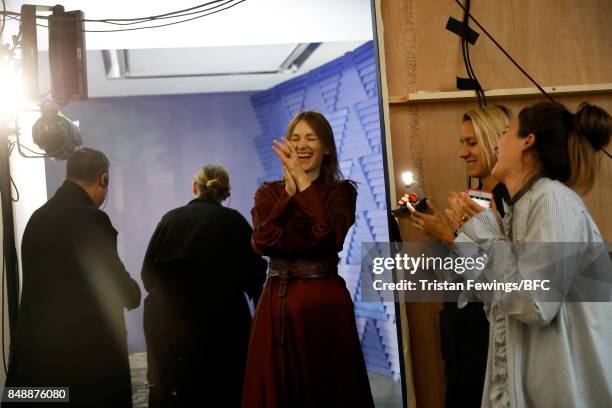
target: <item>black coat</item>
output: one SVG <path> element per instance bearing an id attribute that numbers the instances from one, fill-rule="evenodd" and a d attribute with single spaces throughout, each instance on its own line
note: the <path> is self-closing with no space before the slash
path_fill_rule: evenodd
<path id="1" fill-rule="evenodd" d="M 248 346 L 251 318 L 245 293 L 257 300 L 262 290 L 267 263 L 251 249 L 252 228 L 241 214 L 218 203 L 204 198 L 197 198 L 185 206 L 172 210 L 163 217 L 152 236 L 143 264 L 142 279 L 148 294 L 145 301 L 144 322 L 148 361 L 148 379 L 151 385 L 149 404 L 151 408 L 166 406 L 202 406 L 204 398 L 210 401 L 223 400 L 225 407 L 239 406 Z"/>
<path id="2" fill-rule="evenodd" d="M 19 311 L 16 339 L 11 348 L 9 370 L 6 386 L 70 386 L 70 405 L 93 407 L 131 407 L 131 391 L 124 308 L 132 309 L 140 304 L 140 288 L 125 269 L 117 253 L 117 233 L 106 214 L 97 208 L 85 191 L 75 183 L 66 180 L 52 198 L 32 215 L 25 229 L 22 245 L 23 287 Z"/>

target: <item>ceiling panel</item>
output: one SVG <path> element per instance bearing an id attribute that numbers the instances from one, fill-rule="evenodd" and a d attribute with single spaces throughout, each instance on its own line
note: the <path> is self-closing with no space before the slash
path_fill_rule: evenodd
<path id="1" fill-rule="evenodd" d="M 269 72 L 276 71 L 294 49 L 297 44 L 286 44 L 282 45 L 241 46 L 227 47 L 207 47 L 171 49 L 140 49 L 128 51 L 129 71 L 131 75 L 171 75 L 208 74 L 222 73 L 227 74 L 245 72 Z"/>
<path id="2" fill-rule="evenodd" d="M 105 70 L 101 51 L 94 50 L 87 53 L 88 88 L 89 98 L 143 95 L 181 94 L 200 93 L 231 92 L 257 91 L 264 90 L 303 74 L 351 51 L 363 44 L 363 40 L 358 42 L 334 42 L 321 44 L 296 72 L 289 70 L 280 73 L 252 75 L 234 75 L 203 77 L 130 79 L 108 79 Z M 50 88 L 48 60 L 48 52 L 42 50 L 39 54 L 39 89 L 41 94 L 46 93 Z M 153 68 L 146 68 L 146 62 L 142 61 L 146 70 L 153 72 Z M 190 49 L 180 49 L 184 53 L 190 53 Z M 268 63 L 277 63 L 277 59 Z"/>

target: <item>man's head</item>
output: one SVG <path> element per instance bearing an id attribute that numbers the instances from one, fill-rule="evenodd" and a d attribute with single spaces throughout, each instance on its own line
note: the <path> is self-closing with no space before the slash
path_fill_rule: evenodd
<path id="1" fill-rule="evenodd" d="M 80 185 L 88 194 L 96 206 L 100 206 L 104 201 L 108 192 L 109 174 L 109 168 L 110 164 L 106 156 L 102 152 L 89 148 L 82 148 L 71 155 L 67 162 L 67 166 L 66 179 L 74 182 Z"/>

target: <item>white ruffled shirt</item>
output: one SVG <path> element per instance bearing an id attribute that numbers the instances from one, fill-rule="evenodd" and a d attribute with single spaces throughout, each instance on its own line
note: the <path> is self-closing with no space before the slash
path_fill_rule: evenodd
<path id="1" fill-rule="evenodd" d="M 482 402 L 482 408 L 509 407 L 513 408 L 580 407 L 612 407 L 612 302 L 600 302 L 542 301 L 538 299 L 512 299 L 515 294 L 501 293 L 502 299 L 495 298 L 484 304 L 490 324 L 490 333 L 487 370 Z M 504 241 L 538 243 L 602 243 L 601 235 L 580 197 L 565 185 L 547 178 L 540 178 L 526 188 L 512 207 L 506 207 L 506 215 L 502 223 L 495 211 L 491 209 L 481 212 L 466 223 L 460 230 L 455 243 L 470 243 L 477 246 L 480 252 L 488 255 L 489 262 L 482 272 L 463 277 L 482 281 L 515 282 L 520 279 L 532 278 L 533 264 L 551 262 L 535 250 L 519 254 L 500 249 L 499 243 Z M 612 267 L 608 256 L 599 258 L 600 271 L 610 283 Z M 576 256 L 570 258 L 572 271 L 578 276 L 589 261 Z M 460 304 L 473 297 L 473 292 L 460 298 Z M 568 267 L 568 259 L 562 259 L 564 269 Z"/>

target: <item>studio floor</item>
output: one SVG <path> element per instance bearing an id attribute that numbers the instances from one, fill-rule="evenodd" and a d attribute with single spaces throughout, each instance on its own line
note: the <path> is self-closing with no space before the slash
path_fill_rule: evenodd
<path id="1" fill-rule="evenodd" d="M 369 377 L 373 395 L 376 402 L 376 408 L 401 408 L 402 406 L 400 385 L 395 381 L 385 376 L 375 373 L 369 372 Z M 133 403 L 134 408 L 147 408 L 148 404 L 148 390 L 146 380 L 147 363 L 146 360 L 146 353 L 135 353 L 130 356 L 131 375 L 132 379 Z"/>

